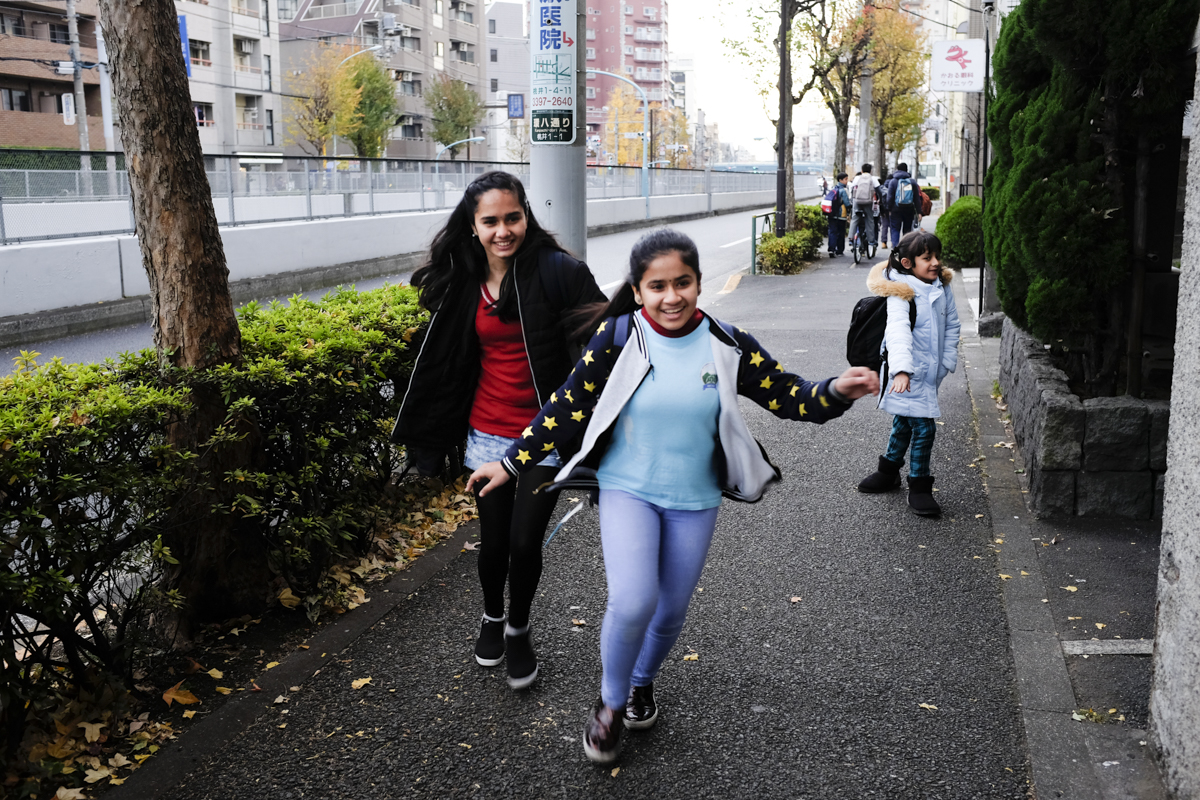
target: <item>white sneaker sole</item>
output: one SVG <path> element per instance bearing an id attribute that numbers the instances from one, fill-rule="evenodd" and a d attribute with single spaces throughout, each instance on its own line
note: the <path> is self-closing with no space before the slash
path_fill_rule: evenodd
<path id="1" fill-rule="evenodd" d="M 475 659 L 480 666 L 487 667 L 493 667 L 499 665 L 504 659 L 503 655 L 495 659 L 485 659 L 476 654 Z"/>
<path id="2" fill-rule="evenodd" d="M 511 689 L 517 690 L 524 689 L 533 683 L 538 676 L 539 669 L 535 664 L 535 669 L 530 675 L 520 678 L 514 678 L 510 676 L 506 680 Z"/>
<path id="3" fill-rule="evenodd" d="M 620 754 L 621 748 L 619 744 L 615 750 L 607 752 L 601 751 L 590 746 L 587 742 L 585 736 L 584 745 L 585 754 L 589 761 L 599 764 L 610 764 L 617 760 Z"/>
<path id="4" fill-rule="evenodd" d="M 649 720 L 633 721 L 624 717 L 624 724 L 627 730 L 645 730 L 653 727 L 657 721 L 658 712 L 657 707 L 654 714 Z"/>

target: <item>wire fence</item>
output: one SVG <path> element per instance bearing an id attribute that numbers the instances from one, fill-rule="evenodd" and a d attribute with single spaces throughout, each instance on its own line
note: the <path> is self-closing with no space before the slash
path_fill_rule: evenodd
<path id="1" fill-rule="evenodd" d="M 490 169 L 508 171 L 528 183 L 528 163 L 476 161 L 210 156 L 203 159 L 219 225 L 227 225 L 321 219 L 374 214 L 429 211 L 454 207 L 469 182 Z M 0 150 L 0 244 L 63 238 L 132 233 L 135 228 L 124 153 L 64 151 Z M 775 188 L 774 174 L 653 168 L 649 170 L 650 196 L 762 191 Z M 587 167 L 587 200 L 635 197 L 643 195 L 643 179 L 640 167 L 592 166 Z"/>

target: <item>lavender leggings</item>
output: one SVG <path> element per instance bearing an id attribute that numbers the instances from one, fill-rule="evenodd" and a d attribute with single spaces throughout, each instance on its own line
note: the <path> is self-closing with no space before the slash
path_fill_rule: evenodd
<path id="1" fill-rule="evenodd" d="M 681 631 L 692 595 L 700 577 L 715 528 L 718 508 L 699 510 L 665 509 L 618 490 L 600 490 L 599 510 L 602 543 L 608 588 L 608 603 L 601 633 L 601 655 L 603 670 L 601 693 L 603 702 L 613 709 L 624 706 L 632 685 L 644 686 L 652 682 Z"/>

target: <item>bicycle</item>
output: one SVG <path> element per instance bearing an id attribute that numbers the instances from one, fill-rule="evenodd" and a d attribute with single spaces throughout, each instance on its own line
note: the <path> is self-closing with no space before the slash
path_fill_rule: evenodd
<path id="1" fill-rule="evenodd" d="M 860 263 L 860 256 L 864 256 L 869 259 L 875 257 L 876 247 L 865 234 L 868 217 L 864 208 L 859 208 L 853 213 L 856 221 L 854 234 L 851 238 L 849 245 L 855 264 Z M 874 226 L 874 219 L 869 223 Z"/>

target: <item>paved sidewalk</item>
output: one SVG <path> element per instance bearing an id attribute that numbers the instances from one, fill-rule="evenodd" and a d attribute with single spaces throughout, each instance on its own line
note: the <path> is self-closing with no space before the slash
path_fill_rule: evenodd
<path id="1" fill-rule="evenodd" d="M 866 399 L 827 426 L 780 422 L 754 405 L 745 406 L 749 425 L 784 471 L 785 480 L 756 505 L 726 503 L 688 622 L 655 687 L 663 711 L 655 730 L 629 737 L 617 772 L 587 763 L 579 739 L 586 710 L 599 691 L 599 634 L 605 591 L 595 511 L 578 514 L 551 543 L 532 625 L 543 671 L 531 691 L 514 693 L 504 684 L 503 669 L 483 670 L 470 657 L 481 606 L 473 551 L 457 552 L 468 531 L 427 556 L 426 577 L 405 573 L 395 579 L 409 582 L 328 626 L 343 631 L 259 678 L 265 693 L 246 696 L 181 736 L 174 754 L 159 754 L 109 797 L 230 798 L 540 797 L 771 798 L 1026 798 L 1036 777 L 1039 797 L 1144 797 L 1140 774 L 1105 787 L 1100 755 L 1137 747 L 1135 728 L 1071 721 L 1071 687 L 1047 672 L 1060 707 L 1041 709 L 1029 701 L 1041 688 L 1040 663 L 1017 644 L 1028 627 L 1045 651 L 1054 651 L 1053 625 L 1068 611 L 1076 626 L 1105 622 L 1125 639 L 1152 635 L 1153 577 L 1157 540 L 1141 527 L 1111 526 L 1099 546 L 1086 526 L 1072 526 L 1070 555 L 1060 544 L 1027 555 L 1013 545 L 1045 532 L 1011 505 L 1020 501 L 991 466 L 1012 453 L 990 445 L 1004 434 L 989 423 L 988 343 L 966 340 L 963 367 L 942 386 L 944 415 L 934 453 L 942 520 L 920 519 L 908 513 L 903 493 L 867 497 L 854 490 L 886 443 L 891 420 Z M 814 378 L 843 370 L 845 329 L 868 272 L 842 257 L 796 277 L 746 276 L 731 295 L 707 285 L 707 310 L 753 332 L 787 367 Z M 1069 677 L 1097 709 L 1113 701 L 1136 724 L 1145 716 L 1140 678 L 1114 684 L 1079 655 Z M 1018 590 L 1025 592 L 1051 619 L 1014 620 Z M 1116 547 L 1118 532 L 1139 544 L 1108 559 L 1088 547 Z M 1103 586 L 1139 586 L 1109 609 Z M 277 706 L 267 680 L 300 687 Z M 1048 760 L 1043 744 L 1069 740 L 1062 761 Z M 1077 592 L 1038 593 L 1081 577 L 1089 582 Z M 1045 770 L 1084 761 L 1056 783 Z M 955 281 L 965 331 L 973 321 Z M 1027 727 L 1040 715 L 1050 718 L 1044 735 Z M 372 684 L 355 691 L 350 682 L 370 676 Z"/>

